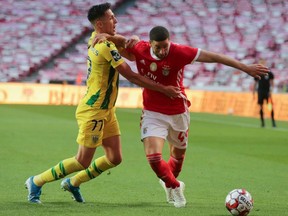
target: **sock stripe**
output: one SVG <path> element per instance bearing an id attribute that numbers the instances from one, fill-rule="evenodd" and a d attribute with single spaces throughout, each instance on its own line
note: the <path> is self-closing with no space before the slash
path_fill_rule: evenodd
<path id="1" fill-rule="evenodd" d="M 90 179 L 94 179 L 96 177 L 88 170 L 90 169 L 87 169 L 85 170 Z"/>
<path id="2" fill-rule="evenodd" d="M 56 167 L 52 167 L 51 169 L 51 172 L 53 176 L 54 179 L 57 180 L 64 177 L 65 175 L 66 177 L 66 171 L 63 163 L 62 161 L 58 163 L 60 164 L 58 165 L 59 169 L 60 172 L 58 174 L 57 172 L 55 168 Z"/>
<path id="3" fill-rule="evenodd" d="M 146 157 L 149 163 L 156 163 L 161 161 L 162 159 L 162 154 L 160 153 L 154 153 L 156 154 L 152 154 L 146 155 Z"/>
<path id="4" fill-rule="evenodd" d="M 53 176 L 54 179 L 56 180 L 60 179 L 59 178 L 56 171 L 54 167 L 52 169 L 51 167 L 51 172 Z"/>
<path id="5" fill-rule="evenodd" d="M 98 173 L 99 173 L 99 176 L 103 171 L 97 167 L 95 162 L 95 160 L 92 164 L 93 169 Z"/>
<path id="6" fill-rule="evenodd" d="M 61 172 L 63 176 L 66 176 L 66 173 L 65 168 L 62 160 L 59 164 L 59 167 Z"/>
<path id="7" fill-rule="evenodd" d="M 184 159 L 184 155 L 183 157 L 176 158 L 172 156 L 170 156 L 170 159 L 177 163 L 181 163 Z"/>
<path id="8" fill-rule="evenodd" d="M 90 167 L 86 169 L 86 172 L 90 179 L 94 179 L 96 176 L 93 175 L 93 171 L 97 172 L 99 175 L 103 172 L 102 170 L 97 167 L 95 162 L 93 162 L 90 166 Z M 93 170 L 90 169 L 93 168 Z"/>

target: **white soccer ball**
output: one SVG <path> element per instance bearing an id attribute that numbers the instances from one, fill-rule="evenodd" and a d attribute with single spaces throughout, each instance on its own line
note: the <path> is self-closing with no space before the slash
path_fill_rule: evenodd
<path id="1" fill-rule="evenodd" d="M 247 216 L 253 208 L 254 201 L 251 195 L 247 190 L 243 189 L 235 189 L 228 193 L 225 200 L 225 205 L 228 211 L 234 216 Z"/>

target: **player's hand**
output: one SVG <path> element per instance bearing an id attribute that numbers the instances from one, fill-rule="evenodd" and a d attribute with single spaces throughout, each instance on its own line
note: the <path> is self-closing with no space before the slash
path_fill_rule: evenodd
<path id="1" fill-rule="evenodd" d="M 107 34 L 103 33 L 99 33 L 97 34 L 96 34 L 94 38 L 92 43 L 92 47 L 94 47 L 97 43 L 101 43 L 105 41 L 106 39 L 107 41 Z"/>
<path id="2" fill-rule="evenodd" d="M 125 49 L 126 48 L 131 48 L 137 43 L 141 40 L 140 39 L 138 36 L 134 35 L 132 37 L 126 41 Z"/>
<path id="3" fill-rule="evenodd" d="M 269 68 L 261 64 L 253 64 L 248 66 L 248 70 L 247 73 L 253 77 L 257 78 L 259 80 L 262 78 L 260 77 L 266 74 L 270 71 Z"/>
<path id="4" fill-rule="evenodd" d="M 167 96 L 172 99 L 175 98 L 179 97 L 180 93 L 181 93 L 181 91 L 179 87 L 171 86 L 165 86 L 164 91 L 163 93 Z"/>

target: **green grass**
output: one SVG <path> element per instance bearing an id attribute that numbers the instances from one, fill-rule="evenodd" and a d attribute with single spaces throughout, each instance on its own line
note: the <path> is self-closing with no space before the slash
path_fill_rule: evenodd
<path id="1" fill-rule="evenodd" d="M 78 147 L 75 141 L 77 133 L 77 125 L 74 115 L 76 107 L 54 106 L 44 106 L 0 105 L 0 132 L 1 136 L 0 167 L 0 215 L 24 215 L 67 215 L 72 216 L 76 215 L 127 216 L 150 215 L 165 216 L 169 215 L 220 216 L 229 216 L 228 212 L 224 206 L 224 199 L 229 191 L 236 188 L 246 188 L 252 195 L 255 201 L 254 208 L 249 216 L 283 216 L 288 215 L 287 209 L 288 155 L 288 122 L 277 122 L 277 128 L 270 128 L 270 119 L 266 119 L 267 128 L 259 128 L 259 119 L 207 114 L 191 113 L 191 125 L 189 137 L 189 145 L 182 174 L 178 177 L 186 183 L 185 195 L 188 202 L 186 208 L 178 209 L 165 203 L 165 195 L 155 175 L 150 168 L 146 160 L 140 139 L 139 122 L 141 110 L 137 109 L 118 109 L 117 113 L 121 128 L 123 151 L 123 163 L 111 171 L 111 175 L 105 174 L 81 186 L 82 193 L 86 200 L 86 204 L 81 204 L 71 201 L 69 193 L 60 190 L 60 180 L 43 186 L 42 205 L 35 205 L 27 202 L 27 192 L 24 187 L 24 182 L 29 176 L 37 174 L 55 165 L 61 160 L 75 155 Z M 100 148 L 96 151 L 96 156 L 102 155 L 104 151 Z M 168 147 L 163 153 L 164 159 L 168 159 Z"/>

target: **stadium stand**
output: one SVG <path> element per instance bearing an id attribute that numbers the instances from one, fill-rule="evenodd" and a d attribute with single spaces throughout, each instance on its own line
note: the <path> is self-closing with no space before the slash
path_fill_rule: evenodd
<path id="1" fill-rule="evenodd" d="M 90 25 L 86 18 L 88 5 L 93 5 L 95 1 L 89 0 L 84 1 L 80 0 L 70 0 L 60 1 L 56 0 L 46 1 L 41 1 L 27 0 L 25 1 L 11 0 L 1 2 L 0 24 L 1 28 L 0 43 L 0 57 L 1 55 L 0 78 L 0 82 L 17 81 L 21 81 L 26 77 L 32 74 L 45 65 L 77 41 L 90 30 Z M 111 0 L 111 4 L 115 7 L 122 1 L 120 0 Z M 55 73 L 62 73 L 60 71 L 50 69 Z M 65 79 L 66 76 L 59 75 Z M 100 3 L 106 1 L 97 1 Z"/>
<path id="2" fill-rule="evenodd" d="M 146 40 L 148 39 L 148 33 L 152 26 L 159 25 L 168 26 L 171 33 L 171 39 L 176 42 L 226 54 L 236 58 L 246 63 L 254 63 L 262 58 L 266 59 L 268 64 L 275 75 L 275 82 L 278 92 L 287 91 L 288 79 L 288 2 L 284 0 L 257 0 L 253 1 L 245 0 L 192 0 L 188 1 L 182 0 L 139 0 L 132 6 L 128 8 L 124 14 L 118 14 L 118 33 L 128 36 L 135 34 Z M 92 1 L 60 1 L 52 0 L 51 3 L 43 4 L 39 1 L 32 1 L 28 4 L 9 0 L 4 6 L 4 13 L 1 13 L 0 21 L 1 29 L 5 33 L 0 35 L 1 68 L 0 82 L 23 80 L 25 76 L 38 72 L 37 81 L 45 83 L 63 81 L 80 84 L 85 81 L 86 59 L 86 44 L 91 31 L 90 25 L 86 19 L 87 5 L 96 3 Z M 204 64 L 197 63 L 187 66 L 185 84 L 188 88 L 199 89 L 246 91 L 250 90 L 254 82 L 252 78 L 231 68 L 216 64 Z M 123 1 L 112 1 L 116 9 Z M 129 64 L 136 70 L 134 63 Z"/>

